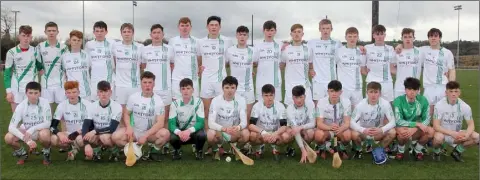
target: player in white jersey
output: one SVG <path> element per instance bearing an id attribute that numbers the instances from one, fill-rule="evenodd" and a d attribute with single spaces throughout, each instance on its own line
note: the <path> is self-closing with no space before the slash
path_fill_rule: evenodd
<path id="1" fill-rule="evenodd" d="M 345 149 L 345 145 L 349 145 L 351 138 L 350 124 L 351 112 L 351 105 L 349 99 L 341 98 L 342 90 L 342 84 L 337 80 L 333 80 L 327 85 L 328 91 L 328 96 L 320 99 L 317 105 L 317 110 L 318 116 L 316 124 L 317 128 L 315 131 L 315 140 L 318 144 L 316 149 L 321 158 L 324 159 L 326 158 L 326 150 L 330 149 L 329 152 L 333 154 L 333 150 L 328 147 L 327 148 L 325 143 L 330 140 L 337 136 L 341 143 L 339 143 L 339 153 L 342 159 L 347 159 L 348 155 Z"/>
<path id="2" fill-rule="evenodd" d="M 305 95 L 306 89 L 302 85 L 294 86 L 291 92 L 293 100 L 293 104 L 288 106 L 286 110 L 287 122 L 288 127 L 286 131 L 283 136 L 288 138 L 287 142 L 293 142 L 292 137 L 294 138 L 302 153 L 300 163 L 306 163 L 307 152 L 305 146 L 309 146 L 309 143 L 314 140 L 314 135 L 316 119 L 317 117 L 315 107 L 313 101 L 307 100 Z M 292 157 L 295 155 L 295 149 L 291 147 L 291 143 L 287 147 L 286 155 Z M 304 144 L 302 139 L 305 139 L 306 144 Z"/>
<path id="3" fill-rule="evenodd" d="M 443 142 L 445 142 L 454 147 L 451 156 L 457 161 L 463 162 L 462 155 L 466 147 L 474 145 L 479 145 L 479 133 L 474 131 L 475 127 L 471 107 L 466 102 L 459 98 L 461 93 L 459 82 L 451 81 L 446 84 L 446 97 L 437 102 L 435 106 L 433 121 L 433 127 L 435 130 L 433 145 L 434 149 L 434 160 L 440 161 L 440 147 Z M 463 119 L 464 121 L 465 119 L 467 126 L 466 130 L 462 130 Z"/>
<path id="4" fill-rule="evenodd" d="M 366 92 L 367 90 L 367 98 L 363 99 L 355 108 L 351 116 L 350 127 L 352 130 L 351 139 L 352 137 L 354 155 L 351 157 L 361 159 L 362 157 L 362 141 L 367 140 L 367 152 L 372 150 L 373 141 L 381 141 L 381 146 L 385 148 L 386 152 L 390 152 L 389 147 L 390 144 L 396 136 L 395 125 L 395 119 L 391 105 L 388 101 L 380 97 L 382 89 L 380 83 L 376 82 L 371 82 L 367 84 Z"/>
<path id="5" fill-rule="evenodd" d="M 291 94 L 290 90 L 295 86 L 299 85 L 303 86 L 306 90 L 306 101 L 312 101 L 311 84 L 309 78 L 309 76 L 313 77 L 315 74 L 313 67 L 312 59 L 309 53 L 307 45 L 302 44 L 302 38 L 304 34 L 303 30 L 303 26 L 299 24 L 295 24 L 291 26 L 291 32 L 290 34 L 293 40 L 291 44 L 286 47 L 284 51 L 282 51 L 281 66 L 285 68 L 285 88 L 286 90 L 284 102 L 287 106 L 293 104 L 292 92 Z"/>
<path id="6" fill-rule="evenodd" d="M 92 159 L 96 161 L 100 160 L 102 150 L 100 148 L 109 148 L 111 153 L 109 160 L 118 161 L 119 150 L 112 140 L 112 135 L 117 129 L 122 117 L 122 108 L 120 104 L 112 99 L 112 87 L 108 81 L 103 80 L 96 85 L 98 100 L 90 104 L 92 108 L 87 110 L 89 114 L 88 117 L 91 119 L 85 119 L 82 126 L 81 134 L 83 138 L 84 152 L 87 159 Z"/>
<path id="7" fill-rule="evenodd" d="M 259 43 L 254 46 L 254 64 L 257 68 L 256 77 L 256 100 L 259 101 L 263 100 L 262 96 L 261 89 L 264 85 L 269 84 L 273 85 L 275 89 L 275 101 L 282 101 L 283 96 L 282 93 L 282 78 L 280 68 L 281 54 L 281 50 L 279 42 L 274 41 L 274 37 L 277 31 L 276 27 L 276 23 L 270 20 L 263 23 L 263 30 L 264 38 L 263 42 Z M 260 71 L 257 70 L 260 69 Z"/>
<path id="8" fill-rule="evenodd" d="M 59 32 L 57 24 L 53 22 L 48 22 L 45 26 L 45 33 L 47 36 L 47 40 L 43 42 L 39 43 L 37 47 L 40 59 L 36 59 L 41 62 L 45 70 L 43 75 L 41 77 L 42 93 L 42 97 L 48 99 L 53 106 L 53 103 L 59 104 L 65 100 L 65 91 L 63 87 L 63 84 L 65 81 L 64 73 L 61 69 L 61 58 L 67 49 L 68 50 L 65 44 L 61 43 L 57 40 L 57 36 Z"/>
<path id="9" fill-rule="evenodd" d="M 245 99 L 237 94 L 236 93 L 238 82 L 236 78 L 232 76 L 227 76 L 222 82 L 223 94 L 216 96 L 212 101 L 209 113 L 209 129 L 207 131 L 207 141 L 210 146 L 218 145 L 212 150 L 215 152 L 214 159 L 219 160 L 223 152 L 222 142 L 237 142 L 242 145 L 247 142 L 248 142 L 250 133 L 247 128 L 246 104 Z"/>
<path id="10" fill-rule="evenodd" d="M 114 41 L 109 40 L 105 37 L 108 32 L 106 23 L 102 21 L 96 21 L 93 26 L 93 32 L 95 39 L 91 40 L 86 43 L 84 48 L 88 55 L 91 61 L 91 100 L 98 100 L 97 91 L 97 83 L 103 80 L 109 82 L 113 87 L 114 83 L 114 79 L 115 75 L 114 70 L 114 66 L 113 49 Z"/>
<path id="11" fill-rule="evenodd" d="M 8 132 L 5 136 L 5 143 L 13 148 L 15 156 L 19 158 L 16 164 L 22 165 L 28 157 L 28 154 L 20 143 L 21 140 L 28 145 L 30 154 L 37 146 L 36 142 L 37 140 L 43 145 L 43 158 L 44 156 L 43 165 L 50 165 L 50 138 L 51 134 L 49 129 L 51 122 L 51 109 L 48 100 L 41 98 L 41 85 L 37 82 L 29 82 L 25 87 L 26 91 L 25 91 L 27 98 L 20 103 L 13 114 L 8 128 Z M 23 123 L 23 127 L 19 125 Z"/>
<path id="12" fill-rule="evenodd" d="M 187 78 L 191 79 L 193 82 L 194 96 L 199 98 L 199 93 L 200 89 L 199 84 L 199 68 L 197 60 L 197 56 L 198 46 L 197 48 L 198 39 L 190 34 L 192 26 L 189 17 L 181 17 L 178 23 L 178 27 L 180 35 L 172 38 L 169 41 L 169 45 L 173 48 L 174 52 L 174 66 L 172 70 L 172 93 L 173 99 L 179 99 L 182 97 L 179 86 L 179 83 L 182 79 Z"/>
<path id="13" fill-rule="evenodd" d="M 352 108 L 357 104 L 363 99 L 362 89 L 363 85 L 363 81 L 361 73 L 361 66 L 365 66 L 365 55 L 362 55 L 360 48 L 356 45 L 357 43 L 359 32 L 355 27 L 351 27 L 346 30 L 345 35 L 346 40 L 347 44 L 336 50 L 335 55 L 335 60 L 337 64 L 338 80 L 343 83 L 342 97 L 347 99 L 351 102 Z"/>
<path id="14" fill-rule="evenodd" d="M 367 83 L 375 81 L 380 83 L 382 88 L 382 92 L 381 97 L 387 101 L 392 102 L 394 98 L 393 83 L 391 73 L 391 69 L 394 65 L 393 59 L 395 54 L 392 46 L 385 44 L 386 28 L 382 25 L 377 25 L 373 27 L 372 33 L 375 40 L 373 44 L 369 44 L 365 46 L 367 52 L 366 57 L 366 62 L 362 69 L 362 74 L 366 75 L 366 81 Z"/>
<path id="15" fill-rule="evenodd" d="M 255 145 L 260 145 L 256 150 L 255 155 L 259 158 L 263 153 L 264 143 L 271 144 L 272 148 L 272 153 L 276 159 L 274 160 L 279 160 L 279 152 L 275 146 L 285 144 L 290 138 L 288 134 L 284 134 L 287 128 L 287 120 L 285 106 L 279 101 L 275 100 L 275 88 L 272 84 L 267 84 L 262 87 L 262 101 L 257 102 L 253 107 L 249 125 L 248 128 L 250 131 L 250 142 Z"/>
<path id="16" fill-rule="evenodd" d="M 43 66 L 36 60 L 39 58 L 38 49 L 33 47 L 29 45 L 31 41 L 32 37 L 32 28 L 27 25 L 22 25 L 19 29 L 19 34 L 17 38 L 19 39 L 19 45 L 12 48 L 6 53 L 5 68 L 3 73 L 4 79 L 4 86 L 6 89 L 6 99 L 10 104 L 13 113 L 15 110 L 17 105 L 23 101 L 26 98 L 25 93 L 25 87 L 28 82 L 33 81 L 38 82 L 37 74 L 43 70 Z"/>
<path id="17" fill-rule="evenodd" d="M 77 30 L 70 31 L 70 49 L 62 55 L 61 60 L 61 66 L 66 75 L 66 81 L 75 81 L 79 82 L 80 97 L 85 100 L 90 101 L 91 91 L 90 77 L 90 73 L 91 61 L 85 50 L 81 49 L 83 37 L 83 33 Z"/>
<path id="18" fill-rule="evenodd" d="M 420 79 L 420 76 L 422 68 L 421 55 L 420 49 L 414 46 L 413 42 L 415 39 L 415 30 L 408 28 L 403 28 L 401 36 L 402 36 L 403 46 L 404 49 L 402 50 L 401 54 L 395 54 L 393 62 L 395 63 L 391 70 L 392 74 L 396 74 L 395 86 L 394 87 L 395 91 L 394 92 L 395 98 L 404 95 L 406 90 L 403 84 L 406 78 L 411 77 L 418 79 Z"/>
<path id="19" fill-rule="evenodd" d="M 132 24 L 128 23 L 123 23 L 120 29 L 121 35 L 123 40 L 114 44 L 113 54 L 115 61 L 115 100 L 120 103 L 125 111 L 125 107 L 128 99 L 131 95 L 139 91 L 140 81 L 140 75 L 141 55 L 143 47 L 143 44 L 138 43 L 133 40 L 134 28 Z"/>
<path id="20" fill-rule="evenodd" d="M 153 144 L 147 154 L 155 160 L 159 160 L 154 157 L 159 157 L 160 149 L 163 145 L 169 141 L 170 137 L 170 133 L 166 127 L 169 126 L 165 124 L 165 114 L 164 105 L 160 96 L 156 95 L 154 92 L 155 80 L 156 78 L 154 74 L 146 70 L 141 77 L 141 92 L 136 92 L 130 96 L 127 102 L 126 110 L 123 114 L 123 120 L 125 123 L 125 127 L 121 127 L 112 135 L 112 139 L 119 147 L 124 147 L 131 139 L 139 145 L 144 145 L 148 142 Z"/>
<path id="21" fill-rule="evenodd" d="M 88 111 L 91 110 L 91 105 L 90 101 L 81 99 L 79 96 L 79 83 L 76 81 L 66 81 L 63 87 L 66 95 L 67 99 L 62 102 L 58 105 L 56 109 L 50 126 L 50 130 L 52 134 L 51 139 L 52 145 L 58 147 L 66 149 L 71 148 L 67 156 L 67 160 L 74 160 L 75 156 L 78 152 L 80 147 L 83 147 L 83 140 L 81 134 L 82 126 L 85 119 L 91 119 L 90 114 Z M 58 125 L 61 124 L 61 130 L 59 130 Z"/>
<path id="22" fill-rule="evenodd" d="M 247 106 L 247 119 L 250 119 L 251 110 L 255 101 L 255 97 L 253 81 L 253 68 L 254 56 L 255 56 L 253 47 L 247 47 L 247 41 L 249 37 L 249 29 L 244 26 L 239 26 L 236 31 L 236 36 L 238 44 L 227 49 L 226 62 L 230 69 L 230 75 L 236 78 L 239 84 L 236 93 L 241 96 L 245 98 Z"/>

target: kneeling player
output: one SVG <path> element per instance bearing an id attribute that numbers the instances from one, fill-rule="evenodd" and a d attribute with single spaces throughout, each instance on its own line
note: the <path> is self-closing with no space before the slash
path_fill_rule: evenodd
<path id="1" fill-rule="evenodd" d="M 197 159 L 203 159 L 203 147 L 206 140 L 206 134 L 204 128 L 204 110 L 203 103 L 201 99 L 193 96 L 194 89 L 193 86 L 193 80 L 186 78 L 181 80 L 179 84 L 182 97 L 181 99 L 177 99 L 173 101 L 170 107 L 169 121 L 170 139 L 170 144 L 174 147 L 173 159 L 181 159 L 180 152 L 181 145 L 188 144 L 194 144 L 197 149 L 195 153 Z"/>
<path id="2" fill-rule="evenodd" d="M 405 144 L 410 140 L 412 140 L 415 156 L 417 160 L 423 160 L 423 155 L 422 150 L 427 141 L 433 137 L 434 132 L 433 128 L 428 126 L 430 124 L 429 105 L 428 100 L 424 96 L 419 94 L 420 86 L 420 80 L 410 77 L 404 81 L 405 95 L 400 96 L 395 99 L 393 104 L 395 113 L 397 138 L 399 146 L 398 147 L 398 152 L 395 158 L 399 160 L 403 159 L 405 148 Z"/>
<path id="3" fill-rule="evenodd" d="M 24 162 L 28 157 L 27 153 L 20 143 L 21 140 L 28 145 L 31 153 L 36 147 L 35 141 L 39 140 L 43 147 L 44 147 L 42 151 L 44 156 L 43 165 L 50 165 L 50 138 L 51 134 L 49 130 L 51 122 L 51 112 L 50 105 L 47 99 L 41 98 L 41 85 L 37 82 L 31 81 L 26 86 L 26 93 L 27 99 L 23 100 L 16 108 L 9 125 L 8 132 L 5 136 L 5 143 L 9 145 L 15 150 L 13 154 L 19 158 L 16 164 L 24 164 Z M 24 128 L 18 126 L 23 122 Z"/>
<path id="4" fill-rule="evenodd" d="M 244 98 L 236 94 L 238 82 L 236 78 L 232 76 L 228 76 L 222 81 L 223 94 L 213 98 L 211 105 L 210 105 L 208 125 L 209 129 L 207 135 L 209 145 L 213 147 L 216 143 L 218 147 L 213 150 L 215 152 L 214 159 L 220 160 L 220 157 L 223 153 L 222 142 L 237 142 L 243 144 L 249 140 L 249 132 L 246 128 L 247 124 L 246 113 L 246 103 Z"/>
<path id="5" fill-rule="evenodd" d="M 71 147 L 71 149 L 68 153 L 67 160 L 74 160 L 76 154 L 77 154 L 80 147 L 83 147 L 83 142 L 82 137 L 80 134 L 82 129 L 82 125 L 85 119 L 91 119 L 90 115 L 88 111 L 91 110 L 91 103 L 87 100 L 82 99 L 78 96 L 80 95 L 79 88 L 79 83 L 76 81 L 66 81 L 64 85 L 65 92 L 67 99 L 59 104 L 56 110 L 53 118 L 51 124 L 50 129 L 52 133 L 51 142 L 53 146 L 57 146 L 63 149 L 67 149 Z M 62 131 L 59 132 L 58 126 L 61 122 Z"/>
<path id="6" fill-rule="evenodd" d="M 343 159 L 347 159 L 348 155 L 345 149 L 345 145 L 349 143 L 351 139 L 350 123 L 351 109 L 351 105 L 349 100 L 345 98 L 341 98 L 342 90 L 342 85 L 340 81 L 334 80 L 327 85 L 328 91 L 327 89 L 328 96 L 320 99 L 317 105 L 318 109 L 317 128 L 315 132 L 315 141 L 319 144 L 317 152 L 323 160 L 326 158 L 326 148 L 325 141 L 331 140 L 336 135 L 342 143 L 339 143 L 340 150 L 340 154 Z M 333 150 L 329 152 L 333 154 Z"/>
<path id="7" fill-rule="evenodd" d="M 159 162 L 160 147 L 161 147 L 170 140 L 170 133 L 165 127 L 164 122 L 165 114 L 164 105 L 160 96 L 154 94 L 153 89 L 155 85 L 155 75 L 147 70 L 141 76 L 141 92 L 137 92 L 131 95 L 128 99 L 126 109 L 123 115 L 123 119 L 125 123 L 125 127 L 121 127 L 112 135 L 112 139 L 118 146 L 123 147 L 133 138 L 133 141 L 140 145 L 144 145 L 147 141 L 153 144 L 145 157 Z"/>
<path id="8" fill-rule="evenodd" d="M 475 126 L 472 114 L 471 107 L 461 99 L 458 97 L 461 95 L 459 82 L 451 81 L 446 84 L 446 97 L 437 102 L 434 109 L 433 126 L 435 130 L 433 145 L 434 149 L 434 159 L 438 161 L 440 160 L 440 146 L 444 141 L 454 147 L 451 155 L 456 161 L 463 162 L 462 154 L 465 150 L 464 147 L 470 146 L 476 144 L 478 147 L 479 141 L 479 133 L 474 131 Z M 467 121 L 467 130 L 461 130 L 462 126 L 462 120 Z"/>
<path id="9" fill-rule="evenodd" d="M 272 153 L 277 161 L 279 157 L 279 152 L 276 147 L 276 145 L 286 144 L 290 137 L 286 134 L 285 134 L 287 122 L 286 118 L 286 114 L 284 105 L 280 102 L 275 100 L 275 90 L 274 86 L 270 84 L 267 84 L 262 87 L 262 97 L 263 101 L 259 101 L 254 105 L 252 110 L 249 128 L 250 132 L 250 142 L 255 145 L 263 144 L 256 150 L 256 156 L 260 157 L 263 152 L 264 143 L 272 144 Z"/>
<path id="10" fill-rule="evenodd" d="M 110 83 L 106 81 L 100 81 L 97 85 L 97 95 L 99 100 L 92 103 L 88 111 L 90 119 L 85 119 L 83 123 L 82 130 L 83 144 L 85 145 L 84 150 L 86 159 L 100 160 L 101 154 L 101 146 L 104 146 L 104 148 L 110 148 L 111 153 L 109 160 L 118 161 L 119 149 L 115 145 L 112 140 L 112 133 L 116 131 L 122 116 L 122 107 L 118 102 L 111 100 L 112 92 Z"/>
<path id="11" fill-rule="evenodd" d="M 370 82 L 367 86 L 367 98 L 363 99 L 355 108 L 353 112 L 350 124 L 350 128 L 352 129 L 352 139 L 355 153 L 351 158 L 362 158 L 362 147 L 361 143 L 363 140 L 367 140 L 367 151 L 371 151 L 372 147 L 373 141 L 381 141 L 381 145 L 388 149 L 385 151 L 389 152 L 388 147 L 395 137 L 396 136 L 395 125 L 395 121 L 392 109 L 388 101 L 380 97 L 381 93 L 381 85 L 376 82 Z M 389 123 L 385 123 L 387 119 Z"/>

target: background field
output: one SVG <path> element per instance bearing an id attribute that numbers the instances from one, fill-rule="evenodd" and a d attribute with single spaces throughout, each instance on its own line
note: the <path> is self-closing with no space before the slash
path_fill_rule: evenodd
<path id="1" fill-rule="evenodd" d="M 318 160 L 316 164 L 298 164 L 299 156 L 292 158 L 285 158 L 280 162 L 275 162 L 268 151 L 262 160 L 256 160 L 254 166 L 245 166 L 239 162 L 225 162 L 223 157 L 221 162 L 213 162 L 210 156 L 206 156 L 203 162 L 196 161 L 191 154 L 191 146 L 184 146 L 183 160 L 172 162 L 171 157 L 167 155 L 162 162 L 138 162 L 134 167 L 126 168 L 123 162 L 107 162 L 105 157 L 104 161 L 97 163 L 84 161 L 81 154 L 77 155 L 77 162 L 65 162 L 66 153 L 60 154 L 57 149 L 52 150 L 52 164 L 47 167 L 41 164 L 42 156 L 31 156 L 24 166 L 16 166 L 16 159 L 12 155 L 12 150 L 3 141 L 3 136 L 7 131 L 11 115 L 10 107 L 4 99 L 5 94 L 2 82 L 0 88 L 0 132 L 2 136 L 0 140 L 1 146 L 0 150 L 1 174 L 1 179 L 172 179 L 176 178 L 187 179 L 304 179 L 382 179 L 390 178 L 400 179 L 479 179 L 479 151 L 477 147 L 469 148 L 464 155 L 465 163 L 455 163 L 451 157 L 442 157 L 442 162 L 433 162 L 429 155 L 424 162 L 417 162 L 409 159 L 399 162 L 391 159 L 385 166 L 372 165 L 371 155 L 366 155 L 363 160 L 345 160 L 340 169 L 332 169 L 330 156 L 325 160 Z M 457 77 L 462 87 L 461 98 L 469 104 L 473 111 L 477 132 L 480 116 L 478 112 L 479 98 L 478 70 L 458 70 Z"/>

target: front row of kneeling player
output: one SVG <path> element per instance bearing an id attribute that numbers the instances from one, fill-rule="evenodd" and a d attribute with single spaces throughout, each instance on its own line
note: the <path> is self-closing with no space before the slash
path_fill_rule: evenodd
<path id="1" fill-rule="evenodd" d="M 396 159 L 402 159 L 407 141 L 412 140 L 416 159 L 423 160 L 422 148 L 428 141 L 433 139 L 433 158 L 439 160 L 440 145 L 445 142 L 455 147 L 451 155 L 456 161 L 463 161 L 461 155 L 465 147 L 479 143 L 479 134 L 475 131 L 470 106 L 460 99 L 460 85 L 456 82 L 449 82 L 446 86 L 446 97 L 435 105 L 433 123 L 430 123 L 429 106 L 425 97 L 419 94 L 420 80 L 408 77 L 404 82 L 406 94 L 395 99 L 392 110 L 390 103 L 380 97 L 381 89 L 380 83 L 370 82 L 367 86 L 367 97 L 354 106 L 346 99 L 341 98 L 342 84 L 335 80 L 328 83 L 328 96 L 320 100 L 316 109 L 311 101 L 305 101 L 305 87 L 297 86 L 292 89 L 293 104 L 286 108 L 281 102 L 275 101 L 275 88 L 268 84 L 262 87 L 262 101 L 257 102 L 253 107 L 249 124 L 247 120 L 245 99 L 235 94 L 238 81 L 230 75 L 222 81 L 223 94 L 213 99 L 209 113 L 208 130 L 204 130 L 204 114 L 202 101 L 193 95 L 193 82 L 189 79 L 183 79 L 180 83 L 182 98 L 174 101 L 171 106 L 168 121 L 164 117 L 164 106 L 159 96 L 153 93 L 155 77 L 151 72 L 144 72 L 141 77 L 141 91 L 130 96 L 127 103 L 127 111 L 123 112 L 120 104 L 110 99 L 112 92 L 110 84 L 104 80 L 97 85 L 99 100 L 92 103 L 79 98 L 78 82 L 68 81 L 64 86 L 68 99 L 59 105 L 52 119 L 50 105 L 46 100 L 40 97 L 40 84 L 33 82 L 28 83 L 26 87 L 27 99 L 20 104 L 13 115 L 4 141 L 14 149 L 13 155 L 19 158 L 17 164 L 23 164 L 29 155 L 19 142 L 24 141 L 28 146 L 30 152 L 35 149 L 37 140 L 43 145 L 43 164 L 50 164 L 50 145 L 71 149 L 68 153 L 67 160 L 73 160 L 82 146 L 87 159 L 99 160 L 104 151 L 111 151 L 109 160 L 118 160 L 120 149 L 117 147 L 124 147 L 131 140 L 140 145 L 151 144 L 145 158 L 159 161 L 160 148 L 168 142 L 174 147 L 173 159 L 181 159 L 181 145 L 194 143 L 196 159 L 202 159 L 204 155 L 202 150 L 206 140 L 213 149 L 215 159 L 220 159 L 223 142 L 232 142 L 243 148 L 243 153 L 251 153 L 251 144 L 255 150 L 254 154 L 259 158 L 263 153 L 265 144 L 271 145 L 274 157 L 278 160 L 280 154 L 277 146 L 286 145 L 286 154 L 294 157 L 295 151 L 291 144 L 295 141 L 301 150 L 301 162 L 306 162 L 307 152 L 305 146 L 313 141 L 317 143 L 317 151 L 324 160 L 329 149 L 328 140 L 336 137 L 340 140 L 339 149 L 342 158 L 362 158 L 362 142 L 366 141 L 367 148 L 371 149 L 374 141 L 380 141 L 380 145 L 389 151 L 389 146 L 396 137 L 399 145 Z M 347 155 L 346 147 L 352 141 L 352 156 Z M 463 119 L 469 124 L 466 130 L 461 130 Z"/>

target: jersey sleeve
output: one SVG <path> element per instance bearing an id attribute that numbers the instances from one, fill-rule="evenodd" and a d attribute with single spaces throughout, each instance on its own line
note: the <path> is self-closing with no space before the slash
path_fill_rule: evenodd
<path id="1" fill-rule="evenodd" d="M 248 123 L 246 122 L 248 122 L 246 114 L 247 113 L 246 106 L 247 106 L 245 100 L 243 99 L 239 101 L 239 108 L 240 114 L 239 112 L 240 118 L 240 125 L 241 129 L 242 129 L 246 128 Z"/>
<path id="2" fill-rule="evenodd" d="M 314 104 L 313 106 L 313 101 L 312 103 L 308 103 L 307 106 L 308 110 L 307 108 L 307 116 L 308 120 L 306 124 L 303 125 L 303 128 L 306 129 L 310 129 L 314 128 L 316 123 L 315 119 L 316 115 L 315 115 L 317 111 L 316 110 Z"/>
<path id="3" fill-rule="evenodd" d="M 288 54 L 287 49 L 285 49 L 285 50 L 281 52 L 281 63 L 286 63 L 288 59 Z M 289 46 L 285 47 L 287 48 Z"/>
<path id="4" fill-rule="evenodd" d="M 279 104 L 278 107 L 278 112 L 277 112 L 279 115 L 279 119 L 283 119 L 285 120 L 287 119 L 286 110 L 285 106 L 281 103 L 277 103 Z"/>
<path id="5" fill-rule="evenodd" d="M 447 69 L 450 70 L 455 69 L 454 62 L 454 58 L 452 53 L 449 49 L 446 53 L 445 60 L 446 58 L 447 65 Z"/>
<path id="6" fill-rule="evenodd" d="M 250 117 L 253 118 L 259 118 L 261 111 L 260 113 L 260 109 L 259 107 L 261 106 L 259 106 L 261 102 L 257 102 L 257 104 L 256 102 L 252 108 L 251 115 Z"/>
<path id="7" fill-rule="evenodd" d="M 386 117 L 388 121 L 388 123 L 380 129 L 385 133 L 391 129 L 395 127 L 395 119 L 394 114 L 390 105 L 387 101 L 381 101 L 382 105 L 382 110 Z"/>
<path id="8" fill-rule="evenodd" d="M 463 117 L 464 120 L 467 121 L 473 120 L 472 115 L 471 107 L 466 104 L 464 104 L 461 106 L 461 110 Z"/>
<path id="9" fill-rule="evenodd" d="M 292 106 L 294 105 L 289 105 L 286 110 L 287 122 L 287 126 L 293 127 L 291 126 L 296 126 L 295 120 L 294 117 L 293 110 Z"/>
<path id="10" fill-rule="evenodd" d="M 209 115 L 208 124 L 209 128 L 217 131 L 221 131 L 222 127 L 220 124 L 216 123 L 217 114 L 216 105 L 217 107 L 217 102 L 215 98 L 214 98 L 211 103 L 209 110 Z"/>
<path id="11" fill-rule="evenodd" d="M 426 98 L 422 98 L 421 105 L 421 123 L 426 126 L 428 126 L 430 124 L 431 120 L 430 110 L 430 106 L 427 99 Z"/>
<path id="12" fill-rule="evenodd" d="M 177 125 L 177 106 L 175 100 L 170 106 L 169 112 L 168 123 L 168 128 L 170 132 L 175 134 L 179 131 L 180 131 L 178 126 Z"/>
<path id="13" fill-rule="evenodd" d="M 253 49 L 253 61 L 254 63 L 258 63 L 259 59 L 259 49 L 255 46 L 251 49 Z"/>
<path id="14" fill-rule="evenodd" d="M 170 46 L 168 49 L 168 60 L 170 63 L 174 63 L 175 61 L 175 55 L 173 46 Z"/>
<path id="15" fill-rule="evenodd" d="M 121 121 L 122 117 L 122 112 L 123 110 L 120 104 L 114 104 L 116 105 L 112 107 L 112 109 L 111 120 L 115 120 L 119 122 Z M 93 118 L 93 113 L 91 117 Z M 92 107 L 94 107 L 93 105 Z"/>
<path id="16" fill-rule="evenodd" d="M 196 53 L 197 56 L 202 56 L 202 47 L 201 49 L 202 44 L 202 40 L 200 39 L 196 39 L 196 51 L 197 55 Z"/>
<path id="17" fill-rule="evenodd" d="M 394 58 L 395 60 L 396 54 L 392 46 L 388 46 L 388 56 L 390 57 L 389 59 L 390 63 L 395 63 Z"/>
<path id="18" fill-rule="evenodd" d="M 350 128 L 354 130 L 355 131 L 362 133 L 366 128 L 360 126 L 360 124 L 358 124 L 359 119 L 360 120 L 362 112 L 361 105 L 363 105 L 359 103 L 355 108 L 352 114 L 352 117 L 350 123 Z"/>
<path id="19" fill-rule="evenodd" d="M 325 118 L 325 114 L 324 114 L 326 106 L 324 103 L 319 102 L 317 106 L 317 111 L 318 115 L 316 115 L 320 118 Z"/>
<path id="20" fill-rule="evenodd" d="M 164 115 L 165 111 L 164 107 L 165 107 L 161 99 L 159 97 L 158 99 L 154 97 L 151 98 L 155 98 L 155 113 L 156 116 Z"/>
<path id="21" fill-rule="evenodd" d="M 11 92 L 11 82 L 14 63 L 14 54 L 13 49 L 11 49 L 7 52 L 6 56 L 5 65 L 5 69 L 3 74 L 4 76 L 4 87 L 6 88 L 6 92 L 9 93 Z"/>
<path id="22" fill-rule="evenodd" d="M 343 116 L 347 116 L 350 117 L 351 115 L 351 103 L 349 99 L 345 99 L 343 102 L 344 112 L 343 111 Z"/>
<path id="23" fill-rule="evenodd" d="M 20 103 L 16 108 L 13 114 L 10 122 L 8 128 L 8 132 L 12 134 L 21 140 L 25 139 L 24 138 L 24 134 L 18 129 L 19 124 L 22 122 L 22 118 L 24 110 L 24 107 L 25 103 Z"/>
<path id="24" fill-rule="evenodd" d="M 56 109 L 54 114 L 53 119 L 62 120 L 64 112 L 64 111 L 66 104 L 62 102 L 62 103 L 59 104 Z"/>
<path id="25" fill-rule="evenodd" d="M 196 131 L 204 128 L 205 122 L 205 117 L 203 101 L 199 99 L 197 105 L 198 103 L 198 105 L 197 109 L 195 113 L 196 113 L 196 122 L 193 127 L 190 128 L 190 129 L 192 133 L 196 132 Z"/>
<path id="26" fill-rule="evenodd" d="M 360 66 L 366 66 L 367 62 L 367 55 L 365 55 L 361 54 L 360 57 Z"/>
<path id="27" fill-rule="evenodd" d="M 133 97 L 137 94 L 133 94 L 131 95 L 130 95 L 127 101 L 126 108 L 128 111 L 132 111 L 133 109 L 134 101 L 135 97 Z"/>

